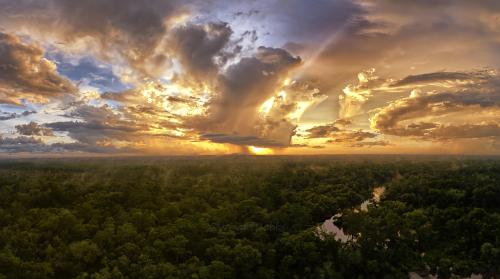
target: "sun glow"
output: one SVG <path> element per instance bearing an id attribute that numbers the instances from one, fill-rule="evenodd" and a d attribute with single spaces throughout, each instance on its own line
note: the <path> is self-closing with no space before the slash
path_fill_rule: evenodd
<path id="1" fill-rule="evenodd" d="M 173 114 L 178 115 L 190 116 L 201 115 L 206 112 L 206 108 L 205 104 L 209 101 L 208 93 L 209 89 L 205 88 L 198 89 L 187 87 L 177 84 L 159 84 L 151 82 L 144 86 L 145 87 L 141 90 L 142 96 L 147 104 L 166 111 Z"/>
<path id="2" fill-rule="evenodd" d="M 250 152 L 256 155 L 270 155 L 274 153 L 274 151 L 273 150 L 269 148 L 257 147 L 253 146 L 249 146 L 248 148 Z"/>
<path id="3" fill-rule="evenodd" d="M 265 115 L 269 113 L 271 110 L 273 106 L 275 101 L 275 97 L 273 96 L 267 100 L 260 106 L 259 111 L 263 114 Z"/>

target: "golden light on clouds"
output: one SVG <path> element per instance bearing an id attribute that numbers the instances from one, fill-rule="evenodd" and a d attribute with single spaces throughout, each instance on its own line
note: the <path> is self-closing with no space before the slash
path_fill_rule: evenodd
<path id="1" fill-rule="evenodd" d="M 321 1 L 314 5 L 304 5 L 305 1 L 291 1 L 287 9 L 270 9 L 267 1 L 257 0 L 245 5 L 237 1 L 214 0 L 201 4 L 195 1 L 166 1 L 146 0 L 137 5 L 136 1 L 104 0 L 69 1 L 40 0 L 41 2 L 6 0 L 6 9 L 0 9 L 0 154 L 67 152 L 119 154 L 223 154 L 244 152 L 261 155 L 274 154 L 363 153 L 452 153 L 500 154 L 500 86 L 499 31 L 495 20 L 500 12 L 500 5 L 485 1 L 457 1 L 442 3 L 437 9 L 432 2 L 402 0 L 397 2 L 364 0 Z"/>
<path id="2" fill-rule="evenodd" d="M 274 96 L 267 100 L 260 106 L 259 110 L 261 114 L 267 115 L 271 110 L 274 104 L 275 98 Z"/>

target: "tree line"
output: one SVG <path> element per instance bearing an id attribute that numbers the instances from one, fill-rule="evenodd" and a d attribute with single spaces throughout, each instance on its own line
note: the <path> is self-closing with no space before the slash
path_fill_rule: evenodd
<path id="1" fill-rule="evenodd" d="M 340 160 L 320 159 L 292 160 L 272 157 L 268 159 L 250 159 L 246 158 L 124 161 L 118 164 L 112 161 L 90 160 L 85 161 L 13 162 L 0 162 L 0 278 L 407 278 L 410 271 L 423 275 L 434 274 L 444 279 L 481 273 L 485 278 L 498 278 L 500 271 L 500 162 L 496 160 Z M 337 213 L 336 224 L 352 237 L 351 241 L 339 242 L 332 235 L 318 230 L 319 225 Z M 372 197 L 373 187 L 384 186 L 386 190 L 380 201 L 369 205 L 367 210 L 360 210 L 358 205 Z"/>

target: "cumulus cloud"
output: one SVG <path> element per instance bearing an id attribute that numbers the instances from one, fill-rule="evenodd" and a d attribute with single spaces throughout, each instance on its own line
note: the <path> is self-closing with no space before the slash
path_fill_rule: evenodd
<path id="1" fill-rule="evenodd" d="M 19 134 L 23 135 L 24 136 L 53 136 L 53 131 L 49 128 L 42 126 L 37 123 L 32 121 L 33 122 L 31 122 L 27 124 L 16 125 L 15 128 Z"/>
<path id="2" fill-rule="evenodd" d="M 301 108 L 298 103 L 310 101 L 318 95 L 317 89 L 309 88 L 302 83 L 289 84 L 285 89 L 282 84 L 289 71 L 300 65 L 301 59 L 280 48 L 259 47 L 256 52 L 247 57 L 239 58 L 225 68 L 226 49 L 232 45 L 230 38 L 232 31 L 226 23 L 208 23 L 206 24 L 185 24 L 173 29 L 169 36 L 170 50 L 177 55 L 183 71 L 169 84 L 151 83 L 123 92 L 109 92 L 102 94 L 100 98 L 120 102 L 119 112 L 126 118 L 141 122 L 147 118 L 146 114 L 152 114 L 150 120 L 158 126 L 175 129 L 179 135 L 179 129 L 188 130 L 202 134 L 216 133 L 227 134 L 237 134 L 246 137 L 264 138 L 280 142 L 281 145 L 288 145 L 296 127 L 286 116 Z M 280 88 L 288 90 L 287 99 L 274 108 L 265 118 L 258 114 L 259 108 L 264 102 L 277 93 Z M 158 118 L 162 118 L 164 123 L 159 123 Z"/>
<path id="3" fill-rule="evenodd" d="M 49 98 L 60 96 L 66 93 L 75 93 L 77 89 L 71 82 L 58 74 L 56 65 L 52 62 L 44 58 L 44 52 L 38 45 L 23 43 L 19 37 L 4 33 L 0 33 L 0 103 L 20 104 L 20 99 L 24 98 L 36 102 L 44 102 Z"/>
<path id="4" fill-rule="evenodd" d="M 171 130 L 171 135 L 192 137 L 196 132 L 202 135 L 210 134 L 238 135 L 238 137 L 262 139 L 260 144 L 285 146 L 289 145 L 296 126 L 290 119 L 300 116 L 296 112 L 303 109 L 321 95 L 317 89 L 305 82 L 288 82 L 283 84 L 288 72 L 301 63 L 301 58 L 293 56 L 283 49 L 261 47 L 252 56 L 242 58 L 225 69 L 213 59 L 224 46 L 220 45 L 213 51 L 199 53 L 207 59 L 205 63 L 193 59 L 191 52 L 196 50 L 185 49 L 185 61 L 181 61 L 183 65 L 188 65 L 186 69 L 204 76 L 202 88 L 184 82 L 184 77 L 179 77 L 177 84 L 161 84 L 153 83 L 127 91 L 114 93 L 109 92 L 102 94 L 101 98 L 120 102 L 119 110 L 121 115 L 137 124 L 148 122 L 147 126 Z M 230 34 L 230 29 L 223 25 L 185 25 L 181 32 L 201 32 L 201 37 L 220 36 L 219 32 Z M 267 100 L 282 90 L 287 98 L 279 97 L 265 116 L 259 114 L 260 107 Z M 238 145 L 245 145 L 245 140 L 223 139 Z M 222 142 L 222 138 L 204 137 L 205 141 Z M 212 28 L 222 28 L 215 34 L 210 34 Z M 194 48 L 199 43 L 190 42 Z M 211 69 L 215 74 L 207 73 Z"/>
<path id="5" fill-rule="evenodd" d="M 301 58 L 293 56 L 285 50 L 276 48 L 259 47 L 258 51 L 251 57 L 246 57 L 228 67 L 224 74 L 219 76 L 218 84 L 219 94 L 214 97 L 210 104 L 206 117 L 202 119 L 197 118 L 187 125 L 193 125 L 202 131 L 232 134 L 236 132 L 238 135 L 261 137 L 261 131 L 255 129 L 255 126 L 259 119 L 258 110 L 263 103 L 276 93 L 276 89 L 280 87 L 288 72 L 301 63 Z M 288 128 L 285 136 L 280 135 L 281 140 L 283 145 L 289 144 L 292 131 Z M 273 137 L 271 138 L 277 141 L 277 138 Z"/>
<path id="6" fill-rule="evenodd" d="M 360 72 L 357 76 L 358 80 L 358 84 L 355 85 L 351 84 L 347 85 L 339 96 L 339 118 L 348 118 L 358 116 L 359 114 L 364 112 L 363 105 L 371 98 L 372 98 L 377 90 L 381 90 L 389 82 L 375 75 L 375 70 L 374 68 Z"/>
<path id="7" fill-rule="evenodd" d="M 320 102 L 326 97 L 310 81 L 298 80 L 285 80 L 284 85 L 276 89 L 277 93 L 260 106 L 259 111 L 260 118 L 255 127 L 261 131 L 261 136 L 277 139 L 283 142 L 291 143 L 291 137 L 295 135 L 295 131 L 301 118 L 305 111 L 315 104 Z"/>

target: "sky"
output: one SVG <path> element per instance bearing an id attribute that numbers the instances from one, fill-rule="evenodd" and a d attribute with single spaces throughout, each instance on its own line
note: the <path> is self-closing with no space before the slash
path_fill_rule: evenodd
<path id="1" fill-rule="evenodd" d="M 459 154 L 500 155 L 500 1 L 496 0 L 231 0 L 84 0 L 0 0 L 0 156 L 14 157 L 33 156 L 201 155 L 234 154 Z"/>

